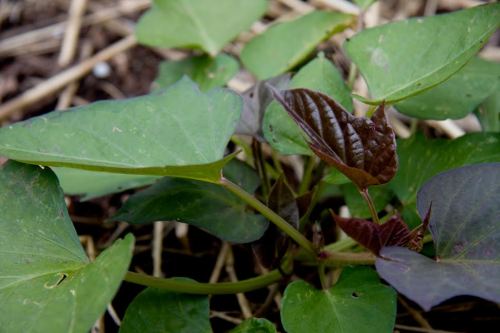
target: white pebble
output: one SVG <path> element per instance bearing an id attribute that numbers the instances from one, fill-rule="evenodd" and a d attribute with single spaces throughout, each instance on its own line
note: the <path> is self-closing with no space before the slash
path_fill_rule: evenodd
<path id="1" fill-rule="evenodd" d="M 93 75 L 97 77 L 98 78 L 106 78 L 110 75 L 111 71 L 111 69 L 108 63 L 104 62 L 100 62 L 96 64 L 93 69 Z"/>

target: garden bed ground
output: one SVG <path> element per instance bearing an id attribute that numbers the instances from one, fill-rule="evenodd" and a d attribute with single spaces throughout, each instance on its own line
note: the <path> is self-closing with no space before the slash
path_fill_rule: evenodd
<path id="1" fill-rule="evenodd" d="M 68 0 L 0 0 L 0 121 L 3 125 L 60 108 L 82 105 L 102 99 L 118 99 L 142 95 L 150 91 L 161 60 L 180 59 L 187 55 L 188 51 L 172 50 L 156 50 L 139 46 L 129 39 L 139 15 L 150 5 L 148 0 L 90 0 L 86 1 Z M 143 226 L 130 226 L 123 223 L 107 223 L 106 219 L 116 211 L 133 190 L 84 202 L 77 197 L 68 197 L 67 202 L 71 217 L 90 257 L 94 257 L 114 240 L 131 231 L 137 239 L 131 270 L 164 276 L 185 276 L 201 281 L 225 281 L 248 278 L 262 272 L 249 246 L 230 246 L 200 230 L 173 222 Z M 401 296 L 399 300 L 396 330 L 402 332 L 493 332 L 500 327 L 500 307 L 496 304 L 472 297 L 457 297 L 433 308 L 431 312 L 424 312 L 416 305 Z M 279 301 L 283 288 L 271 288 L 247 293 L 238 301 L 237 296 L 214 296 L 211 300 L 213 329 L 217 332 L 228 330 L 243 319 L 242 309 L 274 321 L 279 326 Z M 365 15 L 366 22 L 371 25 L 389 20 L 444 12 L 474 5 L 475 1 L 448 1 L 428 0 L 408 1 L 386 0 L 373 6 Z M 142 288 L 125 282 L 103 319 L 97 325 L 96 332 L 115 332 L 128 304 Z M 471 117 L 462 121 L 450 123 L 418 123 L 430 136 L 445 137 L 475 130 L 478 124 Z M 308 10 L 309 3 L 291 0 L 274 1 L 261 25 Z M 231 88 L 242 91 L 255 82 L 247 73 L 240 73 L 230 83 Z M 324 51 L 346 70 L 345 59 L 337 54 L 338 46 L 334 41 L 324 45 Z M 500 36 L 498 31 L 487 46 L 488 58 L 499 59 Z M 301 277 L 316 284 L 315 270 L 300 266 L 290 278 Z M 326 198 L 321 206 L 337 210 L 344 204 L 341 200 Z M 75 40 L 66 40 L 65 34 L 73 23 L 80 32 Z M 61 83 L 62 75 L 68 68 L 77 69 L 69 81 Z M 226 48 L 227 52 L 237 55 L 241 47 L 238 41 Z M 282 162 L 291 170 L 295 169 L 294 159 L 286 159 Z M 404 131 L 409 125 L 403 117 L 400 121 Z M 72 16 L 67 16 L 72 3 L 76 10 Z M 311 1 L 317 6 L 329 1 Z M 342 5 L 345 1 L 330 1 Z M 240 41 L 249 37 L 242 35 Z"/>

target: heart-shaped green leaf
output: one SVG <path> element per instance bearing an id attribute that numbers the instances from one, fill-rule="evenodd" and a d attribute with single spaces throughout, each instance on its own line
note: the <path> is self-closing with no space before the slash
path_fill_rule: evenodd
<path id="1" fill-rule="evenodd" d="M 118 221 L 125 221 L 130 223 L 139 224 L 151 223 L 160 220 L 164 221 L 175 220 L 197 226 L 222 239 L 236 243 L 244 243 L 253 241 L 260 238 L 268 227 L 268 222 L 263 216 L 258 215 L 247 209 L 246 203 L 221 186 L 204 182 L 165 177 L 149 188 L 132 196 L 128 200 L 111 220 Z M 259 184 L 253 180 L 256 176 L 252 170 L 247 170 L 248 166 L 240 164 L 235 182 L 239 183 L 249 192 L 254 192 Z M 247 175 L 250 171 L 254 175 L 249 179 Z M 228 178 L 232 178 L 229 173 L 224 175 Z"/>
<path id="2" fill-rule="evenodd" d="M 0 129 L 0 154 L 15 160 L 35 164 L 54 166 L 61 166 L 107 172 L 148 175 L 165 175 L 198 179 L 216 182 L 220 177 L 220 171 L 227 160 L 221 160 L 230 137 L 233 133 L 240 116 L 241 106 L 241 99 L 238 95 L 222 89 L 216 89 L 204 94 L 186 77 L 176 84 L 161 92 L 141 97 L 118 101 L 104 101 L 73 109 L 67 112 L 57 111 Z"/>
<path id="3" fill-rule="evenodd" d="M 347 27 L 352 24 L 354 20 L 353 16 L 339 13 L 322 11 L 316 11 L 289 22 L 279 23 L 271 27 L 262 34 L 251 40 L 244 48 L 241 53 L 241 59 L 245 67 L 262 80 L 278 75 L 287 71 L 304 61 L 319 43 L 325 40 L 334 34 L 343 30 Z"/>
<path id="4" fill-rule="evenodd" d="M 394 326 L 396 311 L 396 294 L 393 289 L 380 283 L 377 275 L 371 268 L 359 266 L 355 268 L 345 268 L 337 283 L 331 288 L 327 290 L 318 290 L 304 281 L 300 280 L 293 282 L 287 286 L 282 303 L 281 318 L 283 326 L 288 333 L 319 332 L 368 333 L 391 333 Z"/>
<path id="5" fill-rule="evenodd" d="M 363 31 L 346 42 L 345 47 L 350 58 L 356 63 L 368 84 L 372 97 L 367 103 L 378 104 L 382 102 L 391 103 L 404 99 L 430 88 L 444 81 L 468 62 L 487 41 L 490 35 L 499 27 L 500 17 L 500 4 L 496 3 L 447 14 L 421 18 L 416 18 L 387 24 Z"/>
<path id="6" fill-rule="evenodd" d="M 397 110 L 407 115 L 418 118 L 427 119 L 436 119 L 440 120 L 449 118 L 454 119 L 462 118 L 473 111 L 487 98 L 496 91 L 500 90 L 500 64 L 486 61 L 479 58 L 474 58 L 459 71 L 444 82 L 432 88 L 417 95 L 404 100 L 395 105 Z"/>
<path id="7" fill-rule="evenodd" d="M 406 249 L 397 247 L 386 247 L 380 253 L 385 259 L 377 259 L 376 264 L 378 273 L 399 291 L 427 310 L 447 299 L 459 295 L 473 295 L 500 303 L 500 285 L 497 280 L 500 275 L 500 162 L 467 166 L 442 173 L 429 180 L 418 193 L 418 210 L 422 216 L 432 203 L 433 210 L 430 220 L 430 229 L 435 243 L 436 253 L 436 261 Z"/>
<path id="8" fill-rule="evenodd" d="M 302 68 L 293 78 L 290 83 L 288 88 L 292 89 L 297 88 L 305 88 L 318 91 L 329 96 L 335 100 L 347 110 L 352 111 L 353 107 L 350 92 L 345 84 L 341 75 L 335 66 L 321 54 Z M 267 108 L 264 117 L 263 128 L 264 136 L 274 149 L 283 154 L 298 154 L 311 155 L 312 153 L 307 144 L 302 131 L 285 110 L 278 102 L 272 102 Z M 286 87 L 279 88 L 274 87 L 279 90 L 284 90 Z"/>
<path id="9" fill-rule="evenodd" d="M 265 13 L 267 6 L 267 0 L 211 0 L 155 0 L 152 9 L 142 16 L 137 25 L 136 34 L 139 42 L 147 45 L 166 48 L 180 47 L 191 48 L 199 48 L 214 56 L 229 42 L 241 32 L 246 30 Z"/>
<path id="10" fill-rule="evenodd" d="M 161 88 L 167 87 L 175 83 L 185 75 L 189 76 L 193 81 L 197 83 L 202 91 L 207 91 L 213 88 L 225 85 L 239 70 L 239 63 L 232 57 L 225 54 L 221 54 L 213 58 L 207 55 L 191 57 L 177 61 L 165 61 L 160 64 L 159 73 L 154 82 L 155 86 Z"/>
<path id="11" fill-rule="evenodd" d="M 361 190 L 366 190 L 368 186 L 387 183 L 396 174 L 397 166 L 396 145 L 394 132 L 390 126 L 384 111 L 384 104 L 378 107 L 371 119 L 358 118 L 349 113 L 340 105 L 324 94 L 306 89 L 295 89 L 282 92 L 275 92 L 275 97 L 283 106 L 308 137 L 309 145 L 316 155 L 343 173 Z"/>
<path id="12" fill-rule="evenodd" d="M 209 301 L 208 296 L 182 294 L 151 288 L 147 288 L 138 295 L 130 304 L 126 312 L 120 329 L 120 333 L 155 333 L 159 332 L 166 333 L 212 333 L 209 317 Z"/>
<path id="13" fill-rule="evenodd" d="M 52 171 L 11 161 L 0 168 L 0 209 L 2 213 L 0 221 L 0 326 L 3 332 L 87 332 L 105 309 L 117 290 L 125 274 L 132 256 L 133 236 L 127 236 L 123 241 L 118 241 L 91 263 L 87 259 L 67 212 L 63 194 Z"/>
<path id="14" fill-rule="evenodd" d="M 239 325 L 228 333 L 276 333 L 276 328 L 273 323 L 272 323 L 266 319 L 262 318 L 252 318 L 244 321 Z"/>

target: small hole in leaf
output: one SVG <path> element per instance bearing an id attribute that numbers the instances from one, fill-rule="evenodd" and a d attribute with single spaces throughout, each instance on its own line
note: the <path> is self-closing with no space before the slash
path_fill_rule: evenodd
<path id="1" fill-rule="evenodd" d="M 351 296 L 353 296 L 351 297 L 356 299 L 359 298 L 360 295 L 356 292 L 352 292 Z"/>
<path id="2" fill-rule="evenodd" d="M 68 276 L 66 273 L 58 273 L 54 276 L 58 279 L 52 282 L 48 281 L 44 284 L 44 287 L 47 289 L 52 289 L 60 285 Z"/>

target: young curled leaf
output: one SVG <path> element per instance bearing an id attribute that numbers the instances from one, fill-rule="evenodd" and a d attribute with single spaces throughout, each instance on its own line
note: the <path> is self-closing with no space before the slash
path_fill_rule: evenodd
<path id="1" fill-rule="evenodd" d="M 321 93 L 306 89 L 295 89 L 279 92 L 274 90 L 274 96 L 283 106 L 308 137 L 309 145 L 316 155 L 343 173 L 361 189 L 365 189 L 371 185 L 384 184 L 391 180 L 397 171 L 398 163 L 396 153 L 395 135 L 387 120 L 384 109 L 384 105 L 380 105 L 370 119 L 356 117 L 349 113 L 344 108 L 329 97 Z"/>
<path id="2" fill-rule="evenodd" d="M 363 246 L 378 256 L 381 249 L 385 246 L 398 246 L 407 247 L 416 251 L 420 251 L 422 247 L 422 239 L 428 224 L 430 213 L 429 209 L 422 225 L 411 231 L 404 222 L 399 214 L 394 215 L 385 223 L 380 225 L 367 220 L 355 218 L 343 218 L 337 215 L 332 211 L 332 215 L 336 223 L 344 232 Z"/>

